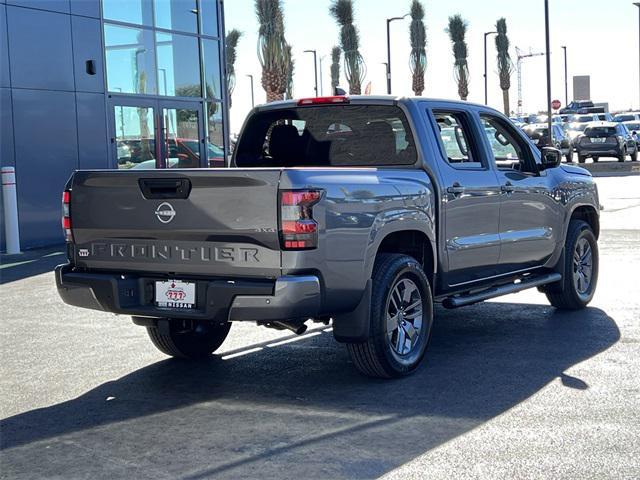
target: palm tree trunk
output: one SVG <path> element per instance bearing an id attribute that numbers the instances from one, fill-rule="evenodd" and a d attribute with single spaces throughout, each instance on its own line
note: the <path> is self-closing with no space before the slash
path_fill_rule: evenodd
<path id="1" fill-rule="evenodd" d="M 503 90 L 503 98 L 504 114 L 509 117 L 510 112 L 510 108 L 509 91 L 510 90 L 507 89 Z"/>
<path id="2" fill-rule="evenodd" d="M 268 103 L 276 101 L 279 101 L 284 99 L 284 95 L 281 93 L 272 90 L 268 90 L 266 91 L 267 103 Z"/>

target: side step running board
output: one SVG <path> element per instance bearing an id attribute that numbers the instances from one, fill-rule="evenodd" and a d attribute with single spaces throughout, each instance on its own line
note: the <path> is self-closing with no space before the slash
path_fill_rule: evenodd
<path id="1" fill-rule="evenodd" d="M 545 275 L 538 275 L 524 278 L 521 282 L 508 284 L 487 289 L 476 293 L 464 294 L 446 298 L 441 304 L 446 308 L 456 308 L 473 304 L 492 298 L 521 291 L 527 289 L 559 281 L 563 278 L 560 273 L 550 273 Z"/>

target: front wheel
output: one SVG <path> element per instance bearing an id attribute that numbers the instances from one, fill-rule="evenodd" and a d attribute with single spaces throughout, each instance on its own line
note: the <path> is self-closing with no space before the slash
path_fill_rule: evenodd
<path id="1" fill-rule="evenodd" d="M 222 345 L 230 330 L 231 323 L 215 324 L 200 323 L 195 325 L 185 325 L 182 321 L 168 319 L 166 327 L 152 326 L 147 326 L 147 332 L 154 346 L 164 354 L 174 357 L 189 359 L 200 359 L 208 357 Z"/>
<path id="2" fill-rule="evenodd" d="M 638 155 L 638 146 L 636 146 L 634 150 L 633 154 L 631 154 L 631 161 L 637 161 Z"/>
<path id="3" fill-rule="evenodd" d="M 396 254 L 380 254 L 376 260 L 372 277 L 373 286 L 371 300 L 369 335 L 365 342 L 347 344 L 348 351 L 357 369 L 366 376 L 388 378 L 400 377 L 412 373 L 419 365 L 424 355 L 430 338 L 433 321 L 433 301 L 428 279 L 419 263 L 411 256 Z"/>
<path id="4" fill-rule="evenodd" d="M 550 284 L 546 290 L 546 295 L 551 304 L 558 309 L 578 310 L 584 308 L 592 299 L 595 293 L 597 283 L 599 266 L 599 258 L 597 241 L 591 227 L 586 222 L 574 219 L 570 222 L 565 245 L 564 263 L 562 272 L 563 278 L 558 284 Z"/>

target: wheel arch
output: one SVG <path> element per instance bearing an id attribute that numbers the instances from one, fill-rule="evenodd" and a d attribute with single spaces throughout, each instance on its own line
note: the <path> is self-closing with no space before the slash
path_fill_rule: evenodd
<path id="1" fill-rule="evenodd" d="M 588 204 L 584 204 L 582 205 L 578 205 L 574 207 L 568 220 L 565 230 L 565 240 L 566 238 L 566 232 L 568 232 L 568 225 L 571 220 L 576 219 L 584 221 L 590 226 L 597 240 L 599 238 L 600 228 L 600 221 L 598 212 L 595 206 Z"/>

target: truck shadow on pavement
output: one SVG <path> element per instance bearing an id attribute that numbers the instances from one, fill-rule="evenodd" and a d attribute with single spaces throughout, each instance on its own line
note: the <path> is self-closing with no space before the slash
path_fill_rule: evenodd
<path id="1" fill-rule="evenodd" d="M 410 377 L 393 381 L 372 380 L 358 375 L 349 363 L 345 349 L 324 332 L 301 341 L 273 347 L 224 360 L 219 357 L 199 364 L 170 360 L 161 361 L 104 384 L 73 400 L 10 417 L 0 423 L 3 471 L 9 478 L 46 476 L 108 478 L 366 478 L 377 477 L 482 424 L 519 404 L 554 380 L 578 392 L 590 386 L 564 371 L 612 346 L 621 336 L 614 320 L 597 307 L 578 312 L 559 312 L 548 306 L 505 303 L 486 303 L 455 311 L 438 310 L 431 345 L 422 368 Z"/>

